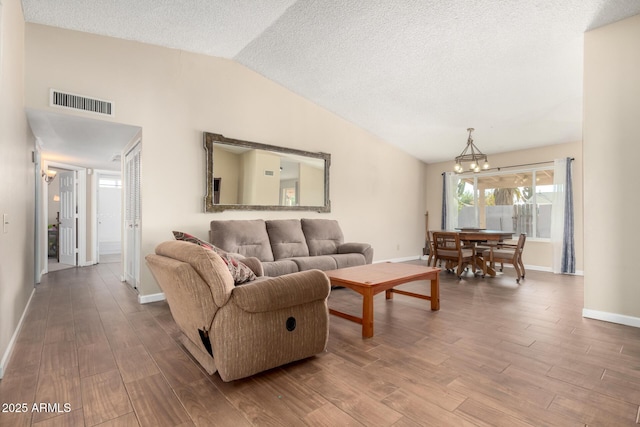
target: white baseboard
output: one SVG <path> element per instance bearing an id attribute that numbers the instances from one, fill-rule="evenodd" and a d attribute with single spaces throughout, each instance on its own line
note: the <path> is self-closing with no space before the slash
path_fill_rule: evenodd
<path id="1" fill-rule="evenodd" d="M 379 263 L 392 262 L 402 262 L 416 260 L 420 259 L 420 256 L 416 255 L 417 256 L 412 256 L 399 258 L 395 258 L 391 259 L 374 261 L 373 264 Z"/>
<path id="2" fill-rule="evenodd" d="M 157 294 L 143 295 L 138 295 L 138 300 L 139 304 L 145 304 L 154 302 L 163 301 L 166 299 L 164 293 L 155 293 Z"/>
<path id="3" fill-rule="evenodd" d="M 35 288 L 34 288 L 29 298 L 21 317 L 17 326 L 12 336 L 8 346 L 0 362 L 0 379 L 2 379 L 8 362 L 10 358 L 17 338 L 22 326 L 25 317 L 30 305 L 33 296 L 35 292 Z"/>
<path id="4" fill-rule="evenodd" d="M 614 313 L 605 312 L 601 311 L 583 308 L 583 312 L 582 313 L 583 317 L 598 320 L 640 328 L 640 318 Z"/>

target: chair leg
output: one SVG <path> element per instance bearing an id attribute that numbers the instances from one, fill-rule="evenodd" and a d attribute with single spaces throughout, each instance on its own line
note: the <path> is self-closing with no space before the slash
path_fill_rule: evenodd
<path id="1" fill-rule="evenodd" d="M 525 268 L 522 260 L 521 257 L 519 257 L 518 262 L 520 267 L 521 273 L 521 278 L 524 278 L 525 276 Z"/>
<path id="2" fill-rule="evenodd" d="M 463 265 L 462 261 L 459 261 L 457 269 L 456 274 L 459 280 L 461 279 L 462 269 L 463 271 Z"/>
<path id="3" fill-rule="evenodd" d="M 519 266 L 517 261 L 516 259 L 513 263 L 514 267 L 515 270 L 517 275 L 517 279 L 516 280 L 518 284 L 520 282 L 521 274 Z"/>

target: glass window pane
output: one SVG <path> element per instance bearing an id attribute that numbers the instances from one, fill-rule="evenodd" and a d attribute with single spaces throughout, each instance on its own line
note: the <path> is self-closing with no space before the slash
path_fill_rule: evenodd
<path id="1" fill-rule="evenodd" d="M 476 214 L 473 178 L 461 178 L 458 182 L 456 197 L 458 205 L 458 228 L 473 227 L 477 227 L 476 220 Z"/>
<path id="2" fill-rule="evenodd" d="M 511 232 L 515 234 L 526 233 L 529 237 L 550 239 L 551 219 L 551 210 L 554 196 L 553 189 L 553 168 L 522 171 L 500 172 L 491 175 L 483 173 L 475 176 L 460 176 L 456 190 L 458 220 L 457 227 L 474 227 Z"/>
<path id="3" fill-rule="evenodd" d="M 537 212 L 537 218 L 536 237 L 541 238 L 550 238 L 551 222 L 551 212 L 554 195 L 553 180 L 553 169 L 541 170 L 536 172 L 536 190 Z"/>
<path id="4" fill-rule="evenodd" d="M 514 184 L 513 193 L 514 197 L 513 214 L 514 233 L 517 234 L 525 233 L 529 236 L 533 236 L 532 231 L 533 231 L 535 207 L 535 200 L 533 192 L 533 172 L 528 172 L 524 173 L 518 173 L 514 174 Z"/>

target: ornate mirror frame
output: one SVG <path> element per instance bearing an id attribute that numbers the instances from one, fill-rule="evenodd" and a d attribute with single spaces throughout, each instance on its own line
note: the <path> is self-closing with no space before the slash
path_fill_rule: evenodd
<path id="1" fill-rule="evenodd" d="M 227 138 L 222 135 L 208 132 L 203 132 L 203 141 L 206 154 L 206 194 L 204 199 L 205 205 L 205 212 L 221 212 L 225 210 L 251 210 L 274 211 L 306 211 L 327 212 L 331 211 L 329 192 L 330 177 L 329 172 L 331 160 L 331 155 L 327 153 L 315 152 L 311 152 L 248 141 Z M 324 162 L 324 204 L 320 206 L 299 206 L 265 205 L 225 204 L 214 204 L 214 144 L 223 144 L 242 148 L 262 150 L 275 153 L 279 153 L 299 156 L 320 159 Z"/>

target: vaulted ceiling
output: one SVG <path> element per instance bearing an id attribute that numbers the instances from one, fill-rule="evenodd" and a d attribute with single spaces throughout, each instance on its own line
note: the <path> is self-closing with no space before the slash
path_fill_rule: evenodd
<path id="1" fill-rule="evenodd" d="M 126 39 L 227 58 L 236 61 L 427 162 L 451 159 L 464 148 L 468 127 L 475 127 L 474 140 L 486 154 L 582 140 L 583 32 L 640 13 L 640 0 L 547 0 L 515 1 L 493 0 L 299 0 L 242 1 L 231 0 L 22 0 L 26 21 Z"/>

